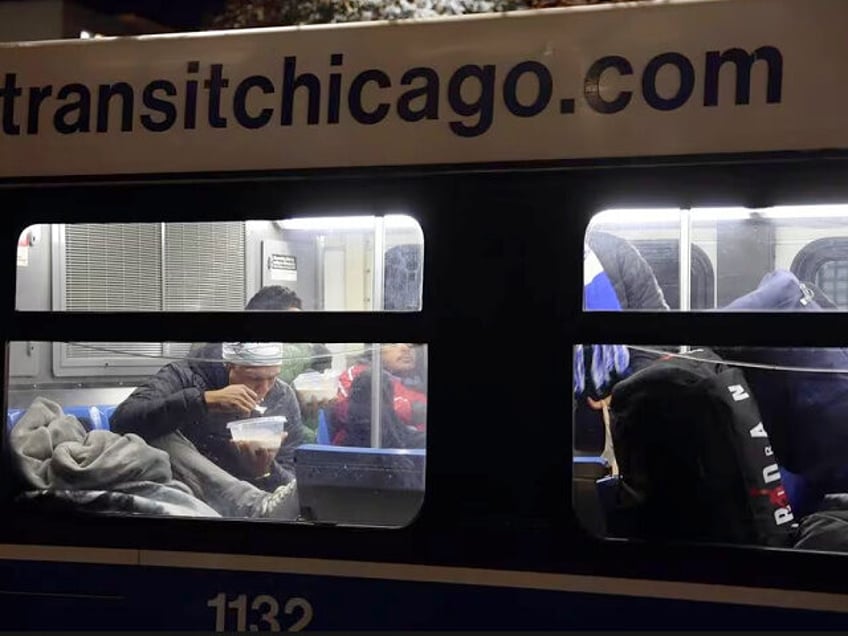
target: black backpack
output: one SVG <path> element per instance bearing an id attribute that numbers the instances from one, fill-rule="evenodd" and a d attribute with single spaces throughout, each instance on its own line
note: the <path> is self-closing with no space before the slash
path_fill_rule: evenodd
<path id="1" fill-rule="evenodd" d="M 783 546 L 790 544 L 795 525 L 768 436 L 760 420 L 758 408 L 740 369 L 726 366 L 712 351 L 702 349 L 685 357 L 665 356 L 617 384 L 612 394 L 612 439 L 621 477 L 609 521 L 610 531 L 616 535 L 668 540 L 693 540 Z"/>

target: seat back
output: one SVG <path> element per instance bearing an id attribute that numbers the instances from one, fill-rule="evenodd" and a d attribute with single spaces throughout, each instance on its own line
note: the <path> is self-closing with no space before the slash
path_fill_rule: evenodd
<path id="1" fill-rule="evenodd" d="M 424 496 L 426 454 L 424 449 L 381 449 L 310 444 L 303 444 L 295 450 L 295 472 L 298 484 L 298 495 L 303 519 L 319 523 L 338 524 L 358 524 L 395 526 L 410 523 L 420 507 Z"/>
<path id="2" fill-rule="evenodd" d="M 326 415 L 324 409 L 319 409 L 318 414 L 318 424 L 316 432 L 316 444 L 329 445 L 332 444 Z"/>
<path id="3" fill-rule="evenodd" d="M 598 456 L 578 456 L 573 458 L 573 504 L 579 520 L 589 532 L 597 536 L 604 536 L 606 528 L 604 512 L 599 497 L 597 482 L 610 474 L 610 465 L 605 458 Z"/>

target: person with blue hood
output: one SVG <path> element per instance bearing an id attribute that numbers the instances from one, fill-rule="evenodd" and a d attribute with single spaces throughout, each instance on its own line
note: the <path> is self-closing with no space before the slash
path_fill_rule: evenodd
<path id="1" fill-rule="evenodd" d="M 826 494 L 848 492 L 848 348 L 808 348 L 716 347 L 715 351 L 730 362 L 751 363 L 765 367 L 743 367 L 746 378 L 757 401 L 763 421 L 782 471 L 784 485 L 793 510 L 801 516 L 816 510 Z M 810 284 L 802 282 L 790 271 L 778 270 L 766 275 L 755 290 L 733 301 L 725 307 L 725 311 L 820 311 L 836 307 L 822 292 Z"/>
<path id="2" fill-rule="evenodd" d="M 589 230 L 584 248 L 584 311 L 622 311 L 643 310 L 664 311 L 669 309 L 655 275 L 649 264 L 629 241 L 609 233 Z M 608 406 L 610 393 L 615 383 L 653 361 L 657 356 L 631 350 L 622 345 L 595 345 L 588 346 L 577 345 L 575 349 L 573 374 L 574 380 L 575 412 L 574 447 L 579 452 L 597 453 L 602 448 L 609 454 L 609 441 L 597 413 Z"/>
<path id="3" fill-rule="evenodd" d="M 574 373 L 575 392 L 597 398 L 613 381 L 615 377 L 622 377 L 627 373 L 630 362 L 629 352 L 626 347 L 619 345 L 593 345 L 584 349 L 583 345 L 576 345 Z M 612 283 L 596 254 L 589 246 L 584 245 L 584 309 L 591 311 L 621 311 L 621 306 Z M 587 383 L 587 373 L 590 377 L 591 382 Z"/>

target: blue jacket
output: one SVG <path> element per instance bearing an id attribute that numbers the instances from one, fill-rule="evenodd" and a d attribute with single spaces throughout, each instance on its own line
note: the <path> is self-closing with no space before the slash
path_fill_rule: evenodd
<path id="1" fill-rule="evenodd" d="M 826 492 L 848 492 L 848 374 L 831 374 L 745 368 L 745 375 L 757 400 L 761 415 L 779 463 L 785 471 L 786 490 L 797 513 L 803 514 L 813 508 Z M 812 292 L 790 272 L 778 270 L 765 275 L 757 289 L 727 305 L 727 311 L 823 311 Z M 716 349 L 726 360 L 805 368 L 848 369 L 848 349 L 834 348 L 725 348 Z"/>

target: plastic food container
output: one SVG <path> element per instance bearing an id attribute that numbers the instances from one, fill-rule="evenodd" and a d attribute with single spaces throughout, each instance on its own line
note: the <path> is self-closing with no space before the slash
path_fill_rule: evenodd
<path id="1" fill-rule="evenodd" d="M 230 430 L 234 442 L 240 446 L 246 446 L 253 451 L 263 450 L 275 454 L 279 449 L 282 443 L 282 436 L 287 418 L 283 416 L 269 416 L 239 420 L 228 423 L 226 427 Z"/>
<path id="2" fill-rule="evenodd" d="M 327 370 L 322 373 L 314 372 L 307 372 L 302 374 L 295 378 L 292 384 L 294 388 L 304 402 L 308 402 L 314 399 L 318 401 L 335 399 L 337 393 L 338 379 L 340 371 Z"/>

